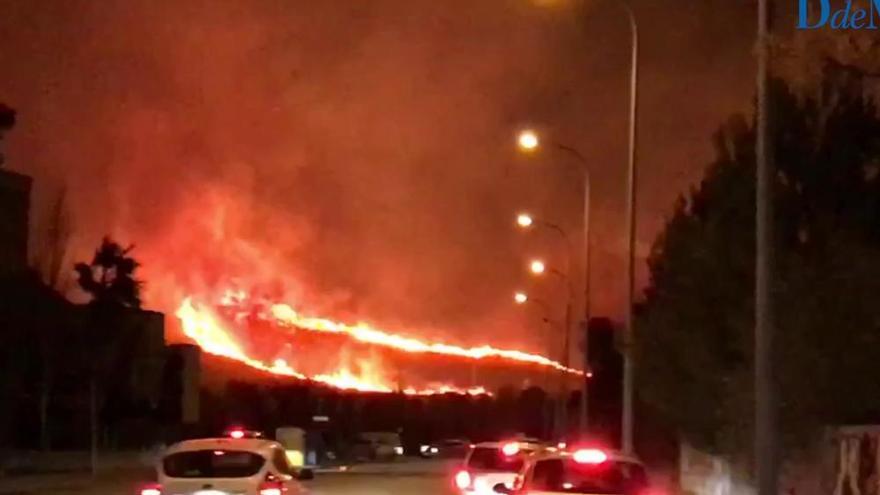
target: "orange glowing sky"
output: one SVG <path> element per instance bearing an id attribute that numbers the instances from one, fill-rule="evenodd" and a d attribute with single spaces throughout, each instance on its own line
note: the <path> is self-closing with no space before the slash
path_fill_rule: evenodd
<path id="1" fill-rule="evenodd" d="M 64 2 L 0 2 L 0 99 L 19 111 L 19 125 L 6 139 L 8 167 L 36 176 L 33 239 L 40 243 L 45 206 L 62 184 L 67 187 L 74 228 L 71 258 L 83 258 L 106 232 L 137 245 L 149 306 L 172 313 L 187 294 L 212 290 L 244 279 L 280 300 L 293 301 L 313 314 L 401 329 L 415 328 L 433 340 L 480 346 L 490 336 L 499 346 L 552 353 L 537 314 L 511 304 L 512 290 L 528 286 L 522 260 L 536 253 L 558 261 L 552 237 L 524 236 L 513 227 L 513 214 L 524 209 L 555 221 L 577 235 L 581 189 L 575 172 L 554 155 L 518 157 L 511 142 L 519 126 L 531 125 L 581 149 L 594 166 L 594 312 L 617 315 L 623 295 L 623 228 L 627 40 L 625 20 L 613 5 L 576 7 L 570 2 L 488 1 L 335 0 L 331 2 L 206 0 L 73 0 Z M 730 113 L 748 108 L 751 85 L 752 7 L 746 1 L 636 0 L 634 6 L 644 25 L 639 247 L 643 256 L 676 197 L 698 176 L 710 157 L 710 133 Z M 551 284 L 532 286 L 560 310 L 560 295 Z"/>

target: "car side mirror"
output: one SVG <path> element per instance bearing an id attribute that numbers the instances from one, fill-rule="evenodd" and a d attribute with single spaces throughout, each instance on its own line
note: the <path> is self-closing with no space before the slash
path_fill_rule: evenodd
<path id="1" fill-rule="evenodd" d="M 314 472 L 312 469 L 304 468 L 298 471 L 296 478 L 300 480 L 310 480 L 314 479 Z"/>
<path id="2" fill-rule="evenodd" d="M 494 484 L 493 490 L 494 492 L 499 494 L 510 495 L 514 493 L 514 491 L 505 484 L 503 483 L 499 483 L 495 485 Z"/>

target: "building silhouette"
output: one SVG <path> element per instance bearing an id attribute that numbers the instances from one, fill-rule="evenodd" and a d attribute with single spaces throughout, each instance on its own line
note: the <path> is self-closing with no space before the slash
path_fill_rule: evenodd
<path id="1" fill-rule="evenodd" d="M 32 179 L 24 175 L 6 170 L 0 169 L 0 273 L 20 272 L 27 268 L 30 197 Z"/>

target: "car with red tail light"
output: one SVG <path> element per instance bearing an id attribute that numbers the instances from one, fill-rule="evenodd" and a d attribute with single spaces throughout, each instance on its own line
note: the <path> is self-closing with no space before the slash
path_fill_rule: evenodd
<path id="1" fill-rule="evenodd" d="M 536 453 L 544 450 L 544 446 L 536 440 L 514 440 L 501 442 L 485 442 L 471 446 L 465 457 L 463 464 L 454 474 L 454 485 L 462 495 L 493 495 L 493 487 L 499 484 L 512 487 L 527 458 Z"/>
<path id="2" fill-rule="evenodd" d="M 512 486 L 500 482 L 492 487 L 495 494 L 514 495 L 649 495 L 649 485 L 645 469 L 639 459 L 616 452 L 593 448 L 583 448 L 570 451 L 547 452 L 533 456 L 526 461 Z"/>
<path id="3" fill-rule="evenodd" d="M 223 438 L 202 439 L 185 441 L 171 446 L 163 454 L 157 465 L 157 482 L 143 486 L 139 495 L 300 495 L 308 492 L 299 481 L 313 478 L 312 471 L 305 469 L 296 469 L 289 464 L 284 448 L 279 443 L 261 438 L 239 438 L 238 434 Z"/>
<path id="4" fill-rule="evenodd" d="M 235 439 L 252 438 L 263 438 L 264 436 L 262 432 L 255 430 L 250 430 L 243 427 L 238 426 L 234 426 L 229 428 L 224 431 L 223 436 Z"/>

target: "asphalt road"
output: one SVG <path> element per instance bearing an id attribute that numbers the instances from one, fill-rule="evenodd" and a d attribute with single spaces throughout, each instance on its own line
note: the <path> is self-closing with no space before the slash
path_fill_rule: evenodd
<path id="1" fill-rule="evenodd" d="M 315 479 L 304 483 L 312 495 L 452 495 L 450 465 L 446 463 L 416 461 L 391 465 L 363 465 L 341 473 L 318 473 Z M 135 495 L 145 473 L 136 471 L 118 471 L 103 474 L 96 479 L 84 474 L 65 474 L 20 476 L 5 478 L 0 477 L 0 495 L 72 495 L 76 494 L 105 495 Z"/>
<path id="2" fill-rule="evenodd" d="M 450 495 L 454 493 L 451 487 L 451 482 L 449 476 L 435 475 L 405 475 L 389 474 L 383 475 L 335 474 L 333 475 L 320 475 L 308 485 L 313 495 Z"/>

